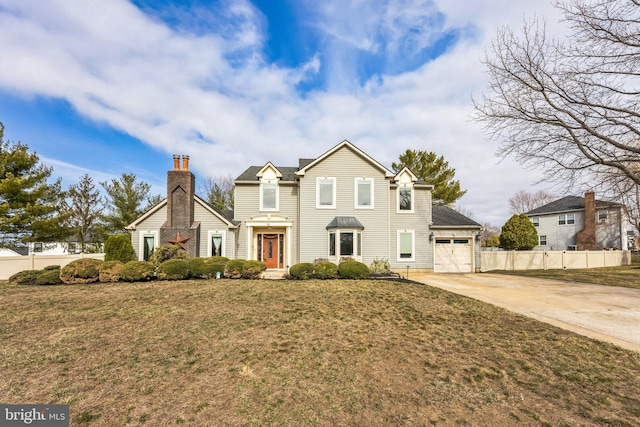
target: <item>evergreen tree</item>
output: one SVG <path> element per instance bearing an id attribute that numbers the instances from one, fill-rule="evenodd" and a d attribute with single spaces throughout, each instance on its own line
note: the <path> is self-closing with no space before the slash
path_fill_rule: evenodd
<path id="1" fill-rule="evenodd" d="M 70 202 L 68 213 L 69 213 L 68 221 L 73 233 L 81 247 L 81 251 L 85 253 L 85 244 L 89 242 L 97 243 L 101 240 L 100 236 L 101 226 L 102 198 L 99 191 L 96 189 L 92 179 L 87 173 L 81 177 L 80 182 L 71 186 L 68 191 L 68 195 Z"/>
<path id="2" fill-rule="evenodd" d="M 201 184 L 200 187 L 206 196 L 202 197 L 210 204 L 221 210 L 228 210 L 233 209 L 234 203 L 234 185 L 232 176 L 228 175 L 223 177 L 222 176 L 210 177 L 206 178 Z"/>
<path id="3" fill-rule="evenodd" d="M 123 231 L 126 226 L 131 223 L 145 211 L 147 204 L 142 205 L 149 200 L 149 192 L 151 188 L 149 184 L 138 180 L 135 174 L 122 173 L 119 179 L 114 179 L 99 183 L 105 190 L 108 196 L 107 207 L 108 213 L 102 217 L 106 224 L 108 230 L 115 232 Z"/>
<path id="4" fill-rule="evenodd" d="M 60 241 L 68 235 L 68 229 L 63 226 L 64 222 L 63 208 L 64 204 L 64 193 L 61 189 L 61 179 L 57 179 L 52 183 L 47 183 L 52 173 L 53 169 L 39 163 L 39 157 L 34 153 L 30 153 L 26 144 L 4 141 L 4 126 L 0 122 L 0 246 L 14 246 L 21 243 L 37 241 L 43 242 Z"/>
<path id="5" fill-rule="evenodd" d="M 506 250 L 530 250 L 538 244 L 538 234 L 532 222 L 525 213 L 520 214 L 514 214 L 505 224 L 502 228 L 502 232 L 500 235 L 500 247 Z"/>
<path id="6" fill-rule="evenodd" d="M 467 192 L 461 189 L 459 181 L 454 180 L 455 170 L 445 161 L 443 156 L 438 157 L 435 153 L 431 152 L 410 150 L 406 150 L 404 154 L 400 155 L 398 163 L 392 163 L 393 170 L 398 174 L 405 166 L 420 179 L 434 186 L 432 195 L 434 204 L 451 206 Z"/>

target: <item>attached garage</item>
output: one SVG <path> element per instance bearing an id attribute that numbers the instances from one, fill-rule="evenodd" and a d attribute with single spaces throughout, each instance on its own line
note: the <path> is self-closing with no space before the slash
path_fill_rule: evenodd
<path id="1" fill-rule="evenodd" d="M 430 228 L 431 230 L 430 241 L 433 246 L 433 272 L 438 273 L 471 273 L 480 269 L 480 243 L 479 239 L 482 228 L 480 224 L 451 208 L 444 206 L 433 206 L 433 222 Z"/>
<path id="2" fill-rule="evenodd" d="M 434 266 L 434 272 L 439 273 L 466 273 L 473 272 L 473 251 L 471 239 L 441 238 L 435 239 Z"/>

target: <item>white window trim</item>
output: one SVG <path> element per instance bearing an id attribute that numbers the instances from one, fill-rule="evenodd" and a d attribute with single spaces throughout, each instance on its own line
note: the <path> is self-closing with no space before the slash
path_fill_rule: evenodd
<path id="1" fill-rule="evenodd" d="M 397 230 L 397 262 L 414 262 L 416 254 L 415 255 L 416 250 L 415 241 L 415 230 Z M 401 258 L 400 247 L 400 234 L 411 234 L 411 250 L 412 248 L 411 258 Z"/>
<path id="2" fill-rule="evenodd" d="M 374 189 L 375 187 L 374 178 L 358 178 L 358 177 L 354 179 L 354 209 L 374 209 Z M 357 185 L 361 182 L 369 182 L 370 184 L 369 189 L 370 195 L 370 199 L 371 205 L 359 205 L 359 185 Z"/>
<path id="3" fill-rule="evenodd" d="M 266 180 L 261 181 L 260 187 L 259 194 L 260 211 L 279 211 L 279 185 L 277 180 L 275 180 L 271 179 L 271 180 L 268 179 Z M 275 208 L 265 208 L 263 204 L 263 185 L 264 183 L 273 184 L 275 183 L 276 189 L 276 196 L 275 194 L 276 199 Z"/>
<path id="4" fill-rule="evenodd" d="M 532 219 L 531 220 L 534 226 L 535 227 L 539 227 L 540 218 L 538 217 L 532 217 Z"/>
<path id="5" fill-rule="evenodd" d="M 362 246 L 363 245 L 362 230 L 358 229 L 345 229 L 332 229 L 327 232 L 327 255 L 329 259 L 334 259 L 338 262 L 343 257 L 351 257 L 355 260 L 361 261 L 363 249 Z M 353 254 L 350 255 L 340 254 L 340 234 L 353 234 Z M 330 236 L 333 232 L 335 236 L 335 255 L 330 255 Z"/>
<path id="6" fill-rule="evenodd" d="M 397 201 L 396 206 L 396 213 L 414 213 L 415 201 L 415 189 L 412 183 L 410 184 L 402 183 L 397 186 L 396 201 Z M 411 210 L 402 210 L 400 207 L 400 199 L 401 201 L 400 192 L 400 188 L 406 188 L 408 187 L 411 191 Z"/>
<path id="7" fill-rule="evenodd" d="M 209 230 L 208 233 L 207 248 L 207 252 L 208 256 L 211 256 L 212 252 L 212 236 L 217 234 L 221 235 L 222 239 L 221 246 L 221 256 L 226 256 L 226 231 L 222 230 Z"/>
<path id="8" fill-rule="evenodd" d="M 337 191 L 336 189 L 337 185 L 337 181 L 335 177 L 316 177 L 316 209 L 336 209 L 336 197 Z M 325 180 L 332 181 L 332 205 L 320 205 L 320 182 Z"/>
<path id="9" fill-rule="evenodd" d="M 154 237 L 154 249 L 159 247 L 159 230 L 141 230 L 139 233 L 139 246 L 138 257 L 139 261 L 144 261 L 144 237 L 151 235 Z"/>

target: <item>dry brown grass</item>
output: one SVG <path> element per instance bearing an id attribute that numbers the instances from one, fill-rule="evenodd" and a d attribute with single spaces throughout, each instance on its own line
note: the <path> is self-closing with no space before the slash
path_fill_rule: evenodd
<path id="1" fill-rule="evenodd" d="M 117 426 L 130 425 L 408 425 L 572 425 L 640 426 L 640 355 L 513 314 L 486 304 L 430 287 L 407 283 L 372 281 L 238 281 L 221 280 L 37 287 L 0 286 L 0 374 L 0 403 L 69 403 L 73 425 Z"/>

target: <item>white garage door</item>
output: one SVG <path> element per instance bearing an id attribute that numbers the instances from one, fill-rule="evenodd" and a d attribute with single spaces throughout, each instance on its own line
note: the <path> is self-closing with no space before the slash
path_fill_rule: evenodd
<path id="1" fill-rule="evenodd" d="M 472 272 L 472 248 L 470 239 L 444 239 L 436 239 L 435 248 L 434 272 L 439 273 L 449 272 L 462 273 Z"/>

